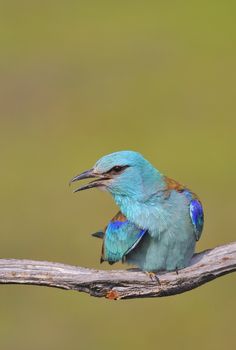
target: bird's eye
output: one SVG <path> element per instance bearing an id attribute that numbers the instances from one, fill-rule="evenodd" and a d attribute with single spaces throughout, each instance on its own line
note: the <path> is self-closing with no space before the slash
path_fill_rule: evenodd
<path id="1" fill-rule="evenodd" d="M 126 165 L 124 166 L 115 166 L 108 171 L 107 173 L 112 174 L 112 173 L 115 174 L 121 173 L 123 171 L 128 167 L 130 166 Z"/>
<path id="2" fill-rule="evenodd" d="M 121 171 L 123 168 L 124 167 L 118 166 L 114 166 L 111 170 L 117 173 Z"/>

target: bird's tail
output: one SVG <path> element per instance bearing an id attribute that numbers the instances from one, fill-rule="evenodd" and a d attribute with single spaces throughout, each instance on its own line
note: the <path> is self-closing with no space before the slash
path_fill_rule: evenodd
<path id="1" fill-rule="evenodd" d="M 100 231 L 90 234 L 94 237 L 102 239 L 104 238 L 104 232 L 103 231 Z"/>

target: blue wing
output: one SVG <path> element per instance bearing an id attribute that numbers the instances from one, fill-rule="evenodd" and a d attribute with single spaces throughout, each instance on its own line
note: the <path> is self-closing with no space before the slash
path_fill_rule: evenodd
<path id="1" fill-rule="evenodd" d="M 108 225 L 105 232 L 101 261 L 108 261 L 109 263 L 113 263 L 119 261 L 124 261 L 125 257 L 131 250 L 135 248 L 142 238 L 147 231 L 139 228 L 135 225 L 129 221 L 120 212 L 116 216 Z"/>
<path id="2" fill-rule="evenodd" d="M 195 237 L 196 235 L 196 240 L 199 240 L 203 229 L 204 219 L 204 215 L 202 206 L 200 201 L 196 199 L 192 199 L 190 203 L 190 216 L 194 227 Z"/>

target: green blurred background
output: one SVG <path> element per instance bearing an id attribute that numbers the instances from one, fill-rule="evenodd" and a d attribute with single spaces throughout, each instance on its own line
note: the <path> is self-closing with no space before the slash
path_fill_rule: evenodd
<path id="1" fill-rule="evenodd" d="M 1 154 L 0 209 L 1 234 L 0 257 L 9 257 L 47 260 L 98 268 L 101 242 L 90 237 L 90 233 L 104 226 L 117 209 L 108 195 L 95 190 L 73 195 L 67 183 L 72 176 L 92 166 L 96 159 L 105 154 L 122 149 L 139 150 L 164 173 L 188 185 L 198 193 L 204 204 L 206 220 L 204 233 L 198 245 L 198 251 L 235 240 L 235 150 L 236 146 L 235 131 L 236 42 L 235 1 L 33 1 L 26 1 L 0 1 L 0 150 Z M 236 349 L 235 322 L 235 277 L 232 273 L 193 291 L 169 298 L 110 302 L 74 292 L 27 286 L 0 286 L 0 349 L 8 350 L 75 349 L 197 349 Z"/>

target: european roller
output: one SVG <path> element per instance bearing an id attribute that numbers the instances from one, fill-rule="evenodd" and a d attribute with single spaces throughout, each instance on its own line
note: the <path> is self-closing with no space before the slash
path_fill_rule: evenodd
<path id="1" fill-rule="evenodd" d="M 112 264 L 119 261 L 134 265 L 147 272 L 170 271 L 177 271 L 188 265 L 194 253 L 196 243 L 199 239 L 202 233 L 204 218 L 202 205 L 198 197 L 188 188 L 158 171 L 154 166 L 139 153 L 132 151 L 121 151 L 104 156 L 96 162 L 92 168 L 74 177 L 70 182 L 75 182 L 80 180 L 94 178 L 91 182 L 75 190 L 75 192 L 92 188 L 99 188 L 109 192 L 120 210 L 108 224 L 103 233 L 94 234 L 103 238 L 103 244 L 101 258 L 101 262 L 106 261 Z"/>

